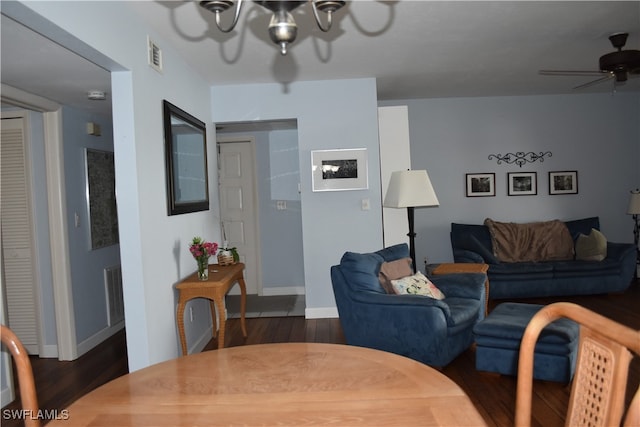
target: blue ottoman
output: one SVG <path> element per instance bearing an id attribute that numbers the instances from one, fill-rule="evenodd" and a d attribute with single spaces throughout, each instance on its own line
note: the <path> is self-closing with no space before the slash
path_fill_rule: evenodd
<path id="1" fill-rule="evenodd" d="M 494 372 L 507 375 L 517 375 L 517 371 L 520 343 L 525 329 L 531 319 L 543 306 L 535 304 L 509 303 L 501 303 L 484 319 L 473 328 L 476 342 L 476 370 Z M 567 383 L 573 378 L 579 334 L 579 325 L 568 319 L 559 319 L 546 327 L 540 335 L 535 348 L 534 363 L 534 379 Z"/>

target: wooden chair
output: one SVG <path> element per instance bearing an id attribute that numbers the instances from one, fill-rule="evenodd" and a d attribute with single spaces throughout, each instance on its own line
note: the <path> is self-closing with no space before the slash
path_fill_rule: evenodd
<path id="1" fill-rule="evenodd" d="M 29 356 L 21 342 L 12 330 L 4 325 L 0 325 L 0 336 L 1 340 L 7 347 L 13 356 L 18 376 L 21 403 L 23 408 L 26 412 L 24 422 L 25 427 L 38 427 L 41 425 L 38 416 L 38 405 L 34 378 Z"/>
<path id="2" fill-rule="evenodd" d="M 629 365 L 634 353 L 640 356 L 640 332 L 620 324 L 576 304 L 561 302 L 548 305 L 542 309 L 532 318 L 525 331 L 520 347 L 517 386 L 515 426 L 530 426 L 533 382 L 533 357 L 535 344 L 542 329 L 548 324 L 561 317 L 572 319 L 580 325 L 580 341 L 568 409 L 565 421 L 565 426 L 620 426 L 623 414 Z M 625 426 L 640 426 L 640 388 L 637 389 L 626 416 Z"/>

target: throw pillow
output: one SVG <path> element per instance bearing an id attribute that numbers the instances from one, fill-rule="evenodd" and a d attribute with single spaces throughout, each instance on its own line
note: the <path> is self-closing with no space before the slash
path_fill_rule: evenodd
<path id="1" fill-rule="evenodd" d="M 445 298 L 445 296 L 433 283 L 420 272 L 418 272 L 414 275 L 391 281 L 392 286 L 397 294 L 412 294 L 425 296 L 436 299 L 441 300 Z"/>
<path id="2" fill-rule="evenodd" d="M 576 258 L 577 260 L 592 261 L 601 261 L 605 259 L 607 255 L 607 239 L 601 232 L 595 229 L 591 229 L 591 233 L 587 236 L 580 234 L 577 239 L 575 244 Z"/>
<path id="3" fill-rule="evenodd" d="M 390 281 L 413 275 L 412 262 L 411 258 L 402 258 L 400 259 L 388 262 L 383 262 L 380 268 L 379 277 L 380 283 L 384 290 L 389 294 L 394 294 L 396 293 Z"/>

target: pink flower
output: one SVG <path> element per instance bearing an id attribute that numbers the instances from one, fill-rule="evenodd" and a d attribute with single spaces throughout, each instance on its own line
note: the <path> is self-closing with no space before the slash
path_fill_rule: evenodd
<path id="1" fill-rule="evenodd" d="M 194 237 L 189 248 L 189 250 L 194 258 L 201 260 L 207 260 L 210 256 L 215 255 L 218 249 L 218 244 L 214 242 L 207 242 L 203 241 L 201 237 Z"/>

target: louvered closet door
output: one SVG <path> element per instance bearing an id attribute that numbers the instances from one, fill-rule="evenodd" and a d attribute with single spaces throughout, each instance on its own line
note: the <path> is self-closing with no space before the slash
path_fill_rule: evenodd
<path id="1" fill-rule="evenodd" d="M 16 333 L 30 354 L 38 354 L 38 343 L 37 324 L 34 291 L 34 271 L 33 267 L 31 213 L 29 201 L 29 189 L 23 126 L 23 118 L 1 119 L 1 189 L 1 222 L 4 277 L 9 327 Z"/>

